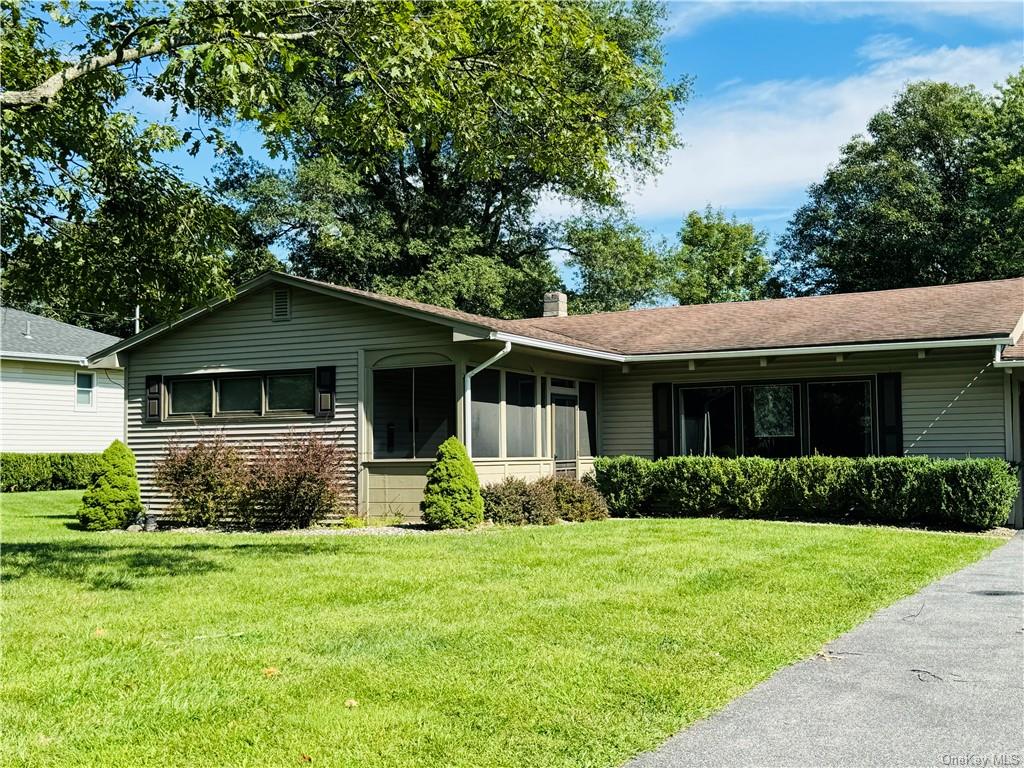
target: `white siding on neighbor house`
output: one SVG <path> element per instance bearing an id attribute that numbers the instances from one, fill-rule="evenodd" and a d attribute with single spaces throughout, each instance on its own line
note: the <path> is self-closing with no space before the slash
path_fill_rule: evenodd
<path id="1" fill-rule="evenodd" d="M 599 414 L 601 454 L 606 455 L 632 454 L 650 457 L 653 452 L 652 384 L 656 382 L 691 383 L 748 380 L 796 379 L 892 372 L 901 372 L 904 448 L 907 453 L 956 458 L 971 456 L 1007 457 L 1005 391 L 1007 374 L 992 366 L 994 348 L 985 347 L 929 351 L 923 359 L 914 351 L 847 354 L 840 363 L 834 355 L 767 359 L 763 367 L 757 358 L 722 361 L 698 361 L 691 372 L 686 364 L 632 364 L 627 374 L 618 369 L 607 371 L 603 382 L 602 407 Z"/>
<path id="2" fill-rule="evenodd" d="M 124 372 L 119 369 L 88 369 L 73 365 L 31 361 L 2 360 L 0 364 L 0 450 L 21 453 L 78 452 L 101 452 L 114 440 L 124 438 Z M 76 376 L 78 372 L 94 372 L 93 408 L 76 406 Z"/>
<path id="3" fill-rule="evenodd" d="M 143 501 L 153 513 L 165 513 L 168 499 L 153 486 L 154 468 L 172 439 L 184 444 L 219 433 L 240 446 L 251 447 L 291 433 L 322 432 L 355 452 L 357 445 L 359 384 L 358 363 L 359 351 L 368 348 L 414 349 L 451 341 L 451 331 L 446 327 L 303 290 L 292 288 L 290 320 L 272 321 L 273 287 L 248 295 L 127 354 L 128 386 L 128 444 L 136 453 Z M 144 422 L 143 412 L 146 376 L 310 368 L 334 364 L 336 368 L 336 406 L 334 419 L 319 419 L 312 417 L 215 419 L 196 423 L 180 421 Z M 351 481 L 355 482 L 356 465 L 353 460 Z"/>

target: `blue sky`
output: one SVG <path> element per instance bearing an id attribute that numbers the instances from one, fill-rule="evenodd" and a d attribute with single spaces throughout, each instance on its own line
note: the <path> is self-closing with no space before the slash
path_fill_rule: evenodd
<path id="1" fill-rule="evenodd" d="M 751 2 L 726 0 L 702 3 L 670 3 L 666 45 L 668 76 L 693 75 L 696 91 L 677 124 L 684 146 L 673 153 L 661 177 L 638 186 L 624 182 L 625 199 L 640 223 L 659 235 L 673 236 L 687 211 L 710 204 L 755 223 L 776 237 L 804 198 L 807 185 L 820 178 L 845 141 L 864 128 L 869 117 L 888 104 L 907 81 L 925 79 L 972 83 L 986 92 L 1024 64 L 1024 3 L 1018 2 Z M 173 160 L 195 181 L 210 176 L 211 155 L 206 151 L 195 160 L 179 152 Z M 233 134 L 251 156 L 264 159 L 257 134 L 239 127 Z M 538 216 L 558 219 L 573 210 L 556 200 L 544 200 Z M 139 104 L 142 111 L 152 110 L 155 104 Z"/>

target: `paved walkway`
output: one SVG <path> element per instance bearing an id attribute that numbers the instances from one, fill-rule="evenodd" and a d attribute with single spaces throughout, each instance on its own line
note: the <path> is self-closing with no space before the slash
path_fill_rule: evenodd
<path id="1" fill-rule="evenodd" d="M 816 657 L 784 669 L 713 716 L 694 725 L 628 765 L 632 768 L 664 768 L 682 766 L 965 766 L 971 768 L 1024 768 L 1024 534 L 1019 534 L 987 558 L 936 583 L 882 611 L 825 647 L 825 658 Z"/>

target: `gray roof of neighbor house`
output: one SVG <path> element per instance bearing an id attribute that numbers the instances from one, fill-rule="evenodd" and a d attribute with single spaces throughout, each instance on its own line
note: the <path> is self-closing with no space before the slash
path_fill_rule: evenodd
<path id="1" fill-rule="evenodd" d="M 0 307 L 0 357 L 49 360 L 60 362 L 81 362 L 93 354 L 120 341 L 118 337 L 82 328 L 45 317 L 6 307 Z"/>
<path id="2" fill-rule="evenodd" d="M 378 306 L 476 332 L 476 336 L 625 362 L 660 358 L 743 353 L 773 350 L 810 350 L 900 343 L 926 346 L 949 343 L 1006 344 L 1018 339 L 1024 329 L 1024 278 L 860 293 L 644 309 L 563 317 L 543 317 L 514 320 L 497 319 L 280 273 L 268 273 L 239 288 L 238 297 L 275 281 Z M 108 354 L 134 346 L 215 309 L 224 300 L 190 311 L 177 320 L 151 329 L 103 351 Z"/>

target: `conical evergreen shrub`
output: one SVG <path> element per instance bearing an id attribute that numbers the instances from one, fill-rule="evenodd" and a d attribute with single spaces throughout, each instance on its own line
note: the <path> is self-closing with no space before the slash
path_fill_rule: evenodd
<path id="1" fill-rule="evenodd" d="M 450 437 L 439 446 L 435 462 L 428 472 L 421 512 L 425 523 L 436 528 L 470 528 L 482 523 L 484 506 L 477 473 L 462 443 L 455 437 Z"/>
<path id="2" fill-rule="evenodd" d="M 88 488 L 84 493 L 78 519 L 86 530 L 105 530 L 124 527 L 136 520 L 142 511 L 139 487 L 135 472 L 135 457 L 129 448 L 121 441 L 115 440 L 102 454 L 99 468 L 93 475 Z"/>

